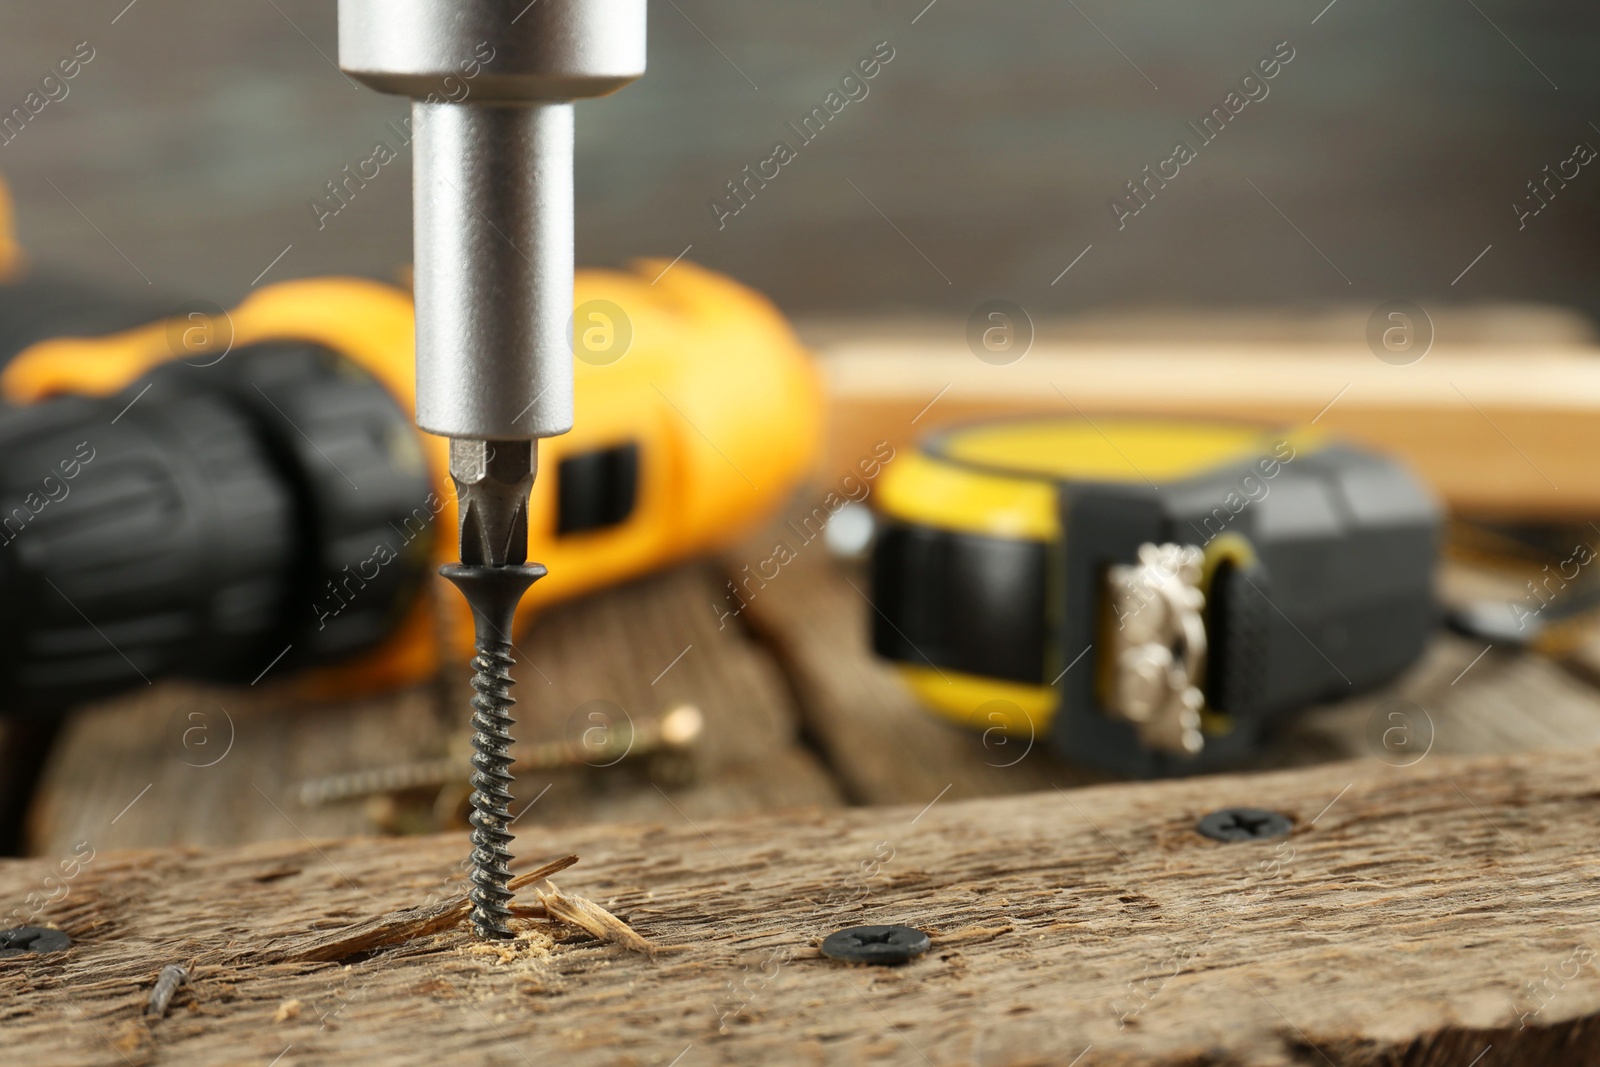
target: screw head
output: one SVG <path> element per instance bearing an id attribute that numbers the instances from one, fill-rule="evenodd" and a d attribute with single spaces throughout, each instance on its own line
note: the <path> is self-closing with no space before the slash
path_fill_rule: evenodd
<path id="1" fill-rule="evenodd" d="M 0 930 L 0 959 L 14 957 L 32 953 L 46 953 L 64 951 L 71 946 L 71 939 L 63 931 L 47 928 L 24 926 Z"/>
<path id="2" fill-rule="evenodd" d="M 890 925 L 853 927 L 834 932 L 825 938 L 821 946 L 822 953 L 832 959 L 849 962 L 889 965 L 904 963 L 926 952 L 931 944 L 928 934 L 910 927 Z"/>
<path id="3" fill-rule="evenodd" d="M 1221 809 L 1203 816 L 1196 825 L 1197 833 L 1221 842 L 1234 842 L 1272 839 L 1287 836 L 1293 828 L 1292 820 L 1280 813 L 1256 808 L 1237 807 Z"/>

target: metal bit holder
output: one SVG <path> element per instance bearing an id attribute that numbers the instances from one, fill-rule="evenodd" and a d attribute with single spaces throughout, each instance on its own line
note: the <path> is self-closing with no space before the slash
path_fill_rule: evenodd
<path id="1" fill-rule="evenodd" d="M 413 98 L 417 421 L 421 429 L 451 438 L 450 468 L 459 493 L 461 564 L 442 568 L 472 604 L 476 629 L 474 668 L 473 924 L 482 938 L 507 938 L 509 859 L 511 625 L 520 596 L 545 570 L 526 561 L 527 503 L 535 468 L 535 439 L 566 433 L 572 426 L 573 190 L 573 100 L 612 93 L 644 73 L 647 0 L 339 0 L 340 67 L 373 88 Z"/>
<path id="2" fill-rule="evenodd" d="M 444 436 L 477 441 L 529 440 L 566 433 L 572 425 L 574 222 L 573 182 L 574 100 L 605 95 L 642 76 L 645 68 L 646 0 L 339 0 L 340 66 L 347 74 L 381 91 L 406 95 L 413 100 L 415 292 L 417 323 L 417 421 L 421 429 Z"/>

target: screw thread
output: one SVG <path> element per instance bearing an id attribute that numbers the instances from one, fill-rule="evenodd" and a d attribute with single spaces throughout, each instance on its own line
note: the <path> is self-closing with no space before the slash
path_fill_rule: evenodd
<path id="1" fill-rule="evenodd" d="M 469 899 L 473 906 L 470 918 L 478 936 L 487 939 L 510 939 L 510 850 L 509 784 L 513 781 L 510 728 L 514 722 L 509 713 L 515 702 L 510 696 L 512 657 L 509 639 L 517 605 L 527 588 L 546 573 L 538 564 L 515 563 L 494 565 L 446 564 L 440 573 L 459 587 L 474 611 L 476 654 L 472 660 L 473 713 L 471 823 L 473 827 Z"/>
<path id="2" fill-rule="evenodd" d="M 510 915 L 510 831 L 511 736 L 509 730 L 514 721 L 508 711 L 515 701 L 510 695 L 512 658 L 509 643 L 480 640 L 476 646 L 471 684 L 477 694 L 471 699 L 474 748 L 470 821 L 472 825 L 471 920 L 480 937 L 505 940 L 514 936 L 506 923 Z"/>

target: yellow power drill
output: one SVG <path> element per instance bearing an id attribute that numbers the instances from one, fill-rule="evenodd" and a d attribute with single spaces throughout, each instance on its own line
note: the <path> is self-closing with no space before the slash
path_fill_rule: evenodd
<path id="1" fill-rule="evenodd" d="M 310 669 L 302 683 L 319 696 L 357 693 L 419 680 L 436 669 L 441 651 L 436 612 L 450 612 L 450 652 L 465 659 L 472 647 L 472 618 L 460 597 L 424 597 L 440 562 L 454 559 L 456 517 L 444 439 L 418 432 L 413 423 L 413 311 L 409 295 L 398 287 L 348 277 L 295 281 L 264 287 L 231 311 L 199 310 L 105 334 L 106 305 L 89 297 L 48 299 L 49 284 L 17 275 L 0 295 L 0 510 L 0 680 L 5 712 L 51 711 L 169 674 L 246 684 L 267 670 Z M 757 293 L 690 263 L 641 262 L 631 271 L 579 271 L 575 281 L 576 429 L 546 443 L 529 513 L 529 537 L 552 573 L 522 601 L 518 625 L 544 606 L 728 544 L 781 504 L 808 470 L 820 436 L 822 392 L 807 355 L 778 311 Z M 35 341 L 7 327 L 21 321 L 40 334 L 42 305 L 51 308 L 55 336 Z M 16 250 L 0 224 L 0 266 L 18 270 Z"/>

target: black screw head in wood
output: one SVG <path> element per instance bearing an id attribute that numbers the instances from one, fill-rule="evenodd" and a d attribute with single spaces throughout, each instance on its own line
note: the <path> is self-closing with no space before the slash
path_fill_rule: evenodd
<path id="1" fill-rule="evenodd" d="M 71 946 L 71 939 L 62 931 L 42 927 L 23 926 L 0 931 L 0 959 L 35 953 L 46 953 L 64 951 Z"/>
<path id="2" fill-rule="evenodd" d="M 821 944 L 823 954 L 833 959 L 848 962 L 888 965 L 904 963 L 926 952 L 932 944 L 927 934 L 912 927 L 892 926 L 864 926 L 848 928 L 828 935 Z"/>
<path id="3" fill-rule="evenodd" d="M 1197 833 L 1221 842 L 1234 842 L 1272 839 L 1287 836 L 1294 826 L 1289 818 L 1277 812 L 1255 808 L 1235 807 L 1211 812 L 1200 819 L 1196 827 Z"/>

